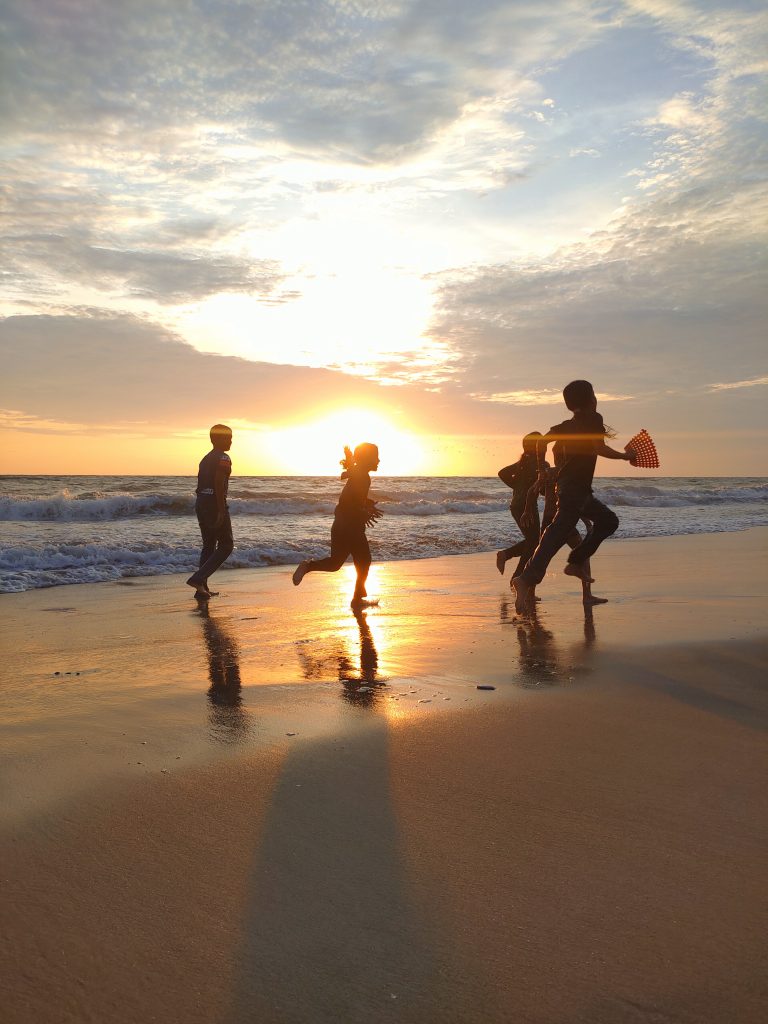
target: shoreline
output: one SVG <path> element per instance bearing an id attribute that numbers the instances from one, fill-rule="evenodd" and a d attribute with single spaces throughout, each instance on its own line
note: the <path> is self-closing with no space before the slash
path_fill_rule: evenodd
<path id="1" fill-rule="evenodd" d="M 594 560 L 595 592 L 611 599 L 585 616 L 577 581 L 563 575 L 560 556 L 541 588 L 542 602 L 535 620 L 515 618 L 508 585 L 487 554 L 373 564 L 372 585 L 381 602 L 356 618 L 349 610 L 353 568 L 292 587 L 288 567 L 227 575 L 207 617 L 198 613 L 181 575 L 26 591 L 3 603 L 7 684 L 0 693 L 0 740 L 3 794 L 0 846 L 6 884 L 0 970 L 8 1024 L 126 1024 L 155 1019 L 171 1024 L 234 1024 L 257 1018 L 269 1024 L 518 1024 L 645 1024 L 649 1021 L 758 1024 L 768 995 L 760 942 L 768 924 L 761 895 L 768 809 L 763 778 L 766 765 L 766 527 L 748 532 L 607 542 Z"/>
<path id="2" fill-rule="evenodd" d="M 191 566 L 183 571 L 151 574 L 128 575 L 115 579 L 56 584 L 48 586 L 33 587 L 16 591 L 0 591 L 0 599 L 42 591 L 59 591 L 63 588 L 100 586 L 129 585 L 143 581 L 173 578 L 185 579 L 194 570 Z M 710 530 L 701 530 L 675 534 L 650 534 L 646 536 L 616 536 L 608 539 L 604 544 L 635 543 L 662 541 L 673 541 L 684 538 L 705 537 L 765 531 L 768 537 L 768 524 L 744 526 L 732 529 Z M 492 555 L 499 549 L 497 545 L 479 551 L 467 552 L 449 552 L 437 554 L 428 554 L 418 557 L 374 558 L 374 565 L 397 565 L 407 562 L 420 562 L 459 558 L 482 557 Z M 225 563 L 214 578 L 220 582 L 231 574 L 293 571 L 299 561 L 292 561 L 256 566 L 232 566 Z M 603 545 L 597 557 L 602 557 L 606 549 Z"/>

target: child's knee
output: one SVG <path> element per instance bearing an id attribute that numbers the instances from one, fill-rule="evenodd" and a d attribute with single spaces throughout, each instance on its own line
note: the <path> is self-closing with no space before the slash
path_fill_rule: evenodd
<path id="1" fill-rule="evenodd" d="M 605 519 L 605 524 L 604 529 L 606 536 L 610 536 L 615 533 L 619 526 L 619 520 L 615 513 L 608 509 L 608 514 Z"/>

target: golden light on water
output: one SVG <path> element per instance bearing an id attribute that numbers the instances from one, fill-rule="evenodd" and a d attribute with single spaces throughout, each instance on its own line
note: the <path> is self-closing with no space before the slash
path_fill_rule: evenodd
<path id="1" fill-rule="evenodd" d="M 424 471 L 424 450 L 417 436 L 397 428 L 383 414 L 359 408 L 349 408 L 299 426 L 271 431 L 263 437 L 262 444 L 274 465 L 287 475 L 334 475 L 340 471 L 339 461 L 343 456 L 344 444 L 352 448 L 361 443 L 368 442 L 378 445 L 380 454 L 380 471 L 386 475 L 410 475 Z"/>

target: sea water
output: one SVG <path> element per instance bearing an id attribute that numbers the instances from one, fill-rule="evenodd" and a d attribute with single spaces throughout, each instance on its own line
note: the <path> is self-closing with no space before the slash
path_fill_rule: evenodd
<path id="1" fill-rule="evenodd" d="M 0 476 L 0 592 L 191 571 L 198 561 L 200 539 L 194 512 L 195 477 L 70 476 Z M 368 532 L 376 561 L 489 551 L 512 544 L 520 535 L 507 510 L 511 493 L 496 477 L 390 477 L 373 475 L 371 496 L 386 515 Z M 600 478 L 595 481 L 595 495 L 615 510 L 621 520 L 617 538 L 732 531 L 768 524 L 768 481 L 764 478 Z M 342 486 L 338 477 L 237 477 L 231 479 L 229 498 L 236 547 L 224 569 L 296 564 L 300 559 L 327 555 L 333 510 Z"/>

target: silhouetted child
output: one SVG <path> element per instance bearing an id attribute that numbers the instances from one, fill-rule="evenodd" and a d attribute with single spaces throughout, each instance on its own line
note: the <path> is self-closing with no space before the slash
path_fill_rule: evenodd
<path id="1" fill-rule="evenodd" d="M 356 446 L 354 452 L 345 447 L 345 458 L 340 462 L 344 469 L 342 477 L 346 482 L 336 507 L 331 532 L 331 553 L 329 557 L 319 560 L 305 560 L 300 563 L 292 577 L 294 585 L 299 585 L 308 572 L 334 572 L 339 570 L 348 557 L 352 556 L 357 574 L 352 606 L 361 606 L 367 593 L 365 585 L 371 562 L 370 550 L 366 534 L 366 527 L 373 524 L 382 514 L 368 497 L 370 482 L 369 473 L 377 470 L 379 463 L 379 453 L 376 445 L 366 443 Z"/>
<path id="2" fill-rule="evenodd" d="M 199 467 L 195 509 L 202 537 L 202 547 L 198 570 L 185 582 L 195 589 L 195 599 L 206 600 L 215 595 L 208 589 L 208 579 L 230 555 L 234 547 L 231 523 L 226 499 L 232 466 L 228 452 L 232 444 L 232 430 L 224 424 L 215 424 L 210 431 L 210 437 L 213 448 L 200 462 Z"/>
<path id="3" fill-rule="evenodd" d="M 565 460 L 565 448 L 563 442 L 559 441 L 553 445 L 552 451 L 554 466 L 546 470 L 546 477 L 544 487 L 544 508 L 541 520 L 541 534 L 545 531 L 554 518 L 557 505 L 556 482 L 558 473 Z M 587 578 L 582 578 L 582 586 L 583 602 L 585 606 L 607 603 L 607 599 L 598 597 L 592 594 L 591 587 L 592 580 L 591 575 L 590 561 L 588 558 L 584 564 Z M 582 540 L 579 530 L 574 527 L 566 539 L 566 543 L 572 551 L 578 547 Z M 593 528 L 593 523 L 582 515 L 581 520 L 584 523 L 588 534 Z"/>
<path id="4" fill-rule="evenodd" d="M 592 386 L 588 381 L 578 380 L 568 384 L 563 392 L 565 404 L 573 414 L 572 418 L 551 428 L 537 443 L 538 480 L 541 485 L 546 483 L 544 462 L 547 444 L 563 441 L 565 452 L 564 462 L 558 470 L 555 485 L 557 504 L 554 518 L 542 535 L 538 546 L 523 570 L 513 583 L 516 594 L 516 612 L 521 613 L 529 607 L 533 589 L 543 578 L 554 554 L 564 545 L 580 518 L 591 520 L 592 528 L 578 546 L 571 551 L 564 572 L 584 580 L 591 579 L 585 565 L 605 538 L 613 534 L 620 524 L 616 515 L 592 494 L 592 484 L 597 456 L 631 462 L 631 453 L 615 451 L 605 444 L 606 433 L 602 416 L 596 410 L 597 400 Z M 532 495 L 523 517 L 524 521 L 534 519 Z"/>
<path id="5" fill-rule="evenodd" d="M 519 560 L 513 574 L 513 579 L 520 573 L 533 553 L 539 541 L 540 532 L 539 527 L 538 507 L 531 506 L 531 520 L 524 525 L 522 520 L 529 492 L 537 479 L 538 473 L 536 454 L 536 444 L 542 435 L 536 431 L 525 436 L 522 440 L 523 453 L 517 462 L 500 470 L 498 476 L 513 492 L 509 507 L 512 517 L 523 535 L 523 539 L 510 547 L 498 551 L 496 555 L 496 564 L 499 571 L 503 576 L 507 560 L 517 556 Z"/>

